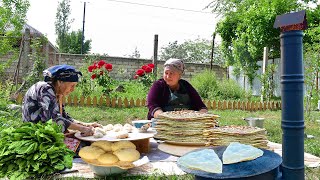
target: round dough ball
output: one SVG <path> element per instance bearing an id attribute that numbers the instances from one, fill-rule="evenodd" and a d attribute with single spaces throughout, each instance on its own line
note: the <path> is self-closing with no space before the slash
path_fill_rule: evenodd
<path id="1" fill-rule="evenodd" d="M 120 124 L 115 124 L 113 128 L 113 131 L 117 132 L 122 130 L 123 126 Z"/>
<path id="2" fill-rule="evenodd" d="M 113 126 L 112 124 L 108 124 L 107 126 L 104 126 L 104 129 L 107 131 L 112 131 L 114 127 Z"/>
<path id="3" fill-rule="evenodd" d="M 132 142 L 128 141 L 120 141 L 113 143 L 111 149 L 112 147 L 112 151 L 116 151 L 118 150 L 127 148 L 136 149 L 136 147 Z"/>
<path id="4" fill-rule="evenodd" d="M 112 153 L 114 154 L 118 157 L 120 161 L 132 162 L 138 160 L 140 158 L 140 154 L 137 150 L 133 149 L 122 149 L 118 150 Z"/>
<path id="5" fill-rule="evenodd" d="M 103 149 L 103 150 L 109 152 L 107 151 L 112 151 L 112 147 L 111 149 L 112 145 L 112 142 L 106 141 L 95 141 L 97 142 L 93 142 L 91 145 L 91 146 L 95 146 L 100 148 Z"/>
<path id="6" fill-rule="evenodd" d="M 102 135 L 106 135 L 106 133 L 104 129 L 100 127 L 96 127 L 95 129 L 94 127 L 94 133 L 99 133 L 97 132 L 104 134 Z"/>
<path id="7" fill-rule="evenodd" d="M 127 123 L 123 126 L 123 130 L 126 130 L 128 132 L 132 132 L 133 128 L 133 126 Z"/>
<path id="8" fill-rule="evenodd" d="M 109 164 L 107 165 L 112 164 L 113 164 L 119 161 L 118 157 L 115 155 L 110 153 L 106 153 L 101 155 L 97 158 L 99 163 L 104 164 Z"/>
<path id="9" fill-rule="evenodd" d="M 116 137 L 118 139 L 124 139 L 129 137 L 127 136 L 129 136 L 127 131 L 126 130 L 122 130 L 122 131 L 117 132 Z"/>
<path id="10" fill-rule="evenodd" d="M 98 147 L 94 146 L 86 146 L 82 148 L 81 148 L 79 152 L 79 156 L 84 159 L 91 160 L 97 159 L 100 155 L 105 153 L 106 152 L 102 149 Z"/>
<path id="11" fill-rule="evenodd" d="M 104 135 L 100 132 L 94 132 L 94 136 L 93 134 L 94 138 L 102 138 Z"/>

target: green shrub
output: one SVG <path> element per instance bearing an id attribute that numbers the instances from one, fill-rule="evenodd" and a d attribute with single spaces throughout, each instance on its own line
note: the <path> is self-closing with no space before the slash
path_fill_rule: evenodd
<path id="1" fill-rule="evenodd" d="M 208 70 L 205 70 L 205 71 L 196 75 L 191 79 L 191 83 L 198 92 L 201 97 L 207 99 L 211 97 L 209 96 L 216 96 L 218 93 L 218 81 L 216 77 L 215 73 L 212 72 Z"/>
<path id="2" fill-rule="evenodd" d="M 232 100 L 239 99 L 245 99 L 250 98 L 251 94 L 251 92 L 247 92 L 241 87 L 233 80 L 229 79 L 229 80 L 225 79 L 221 81 L 217 79 L 216 74 L 208 70 L 207 70 L 203 72 L 198 74 L 192 78 L 191 83 L 195 88 L 198 92 L 201 97 L 205 99 L 234 99 Z"/>
<path id="3" fill-rule="evenodd" d="M 237 84 L 237 82 L 231 79 L 224 79 L 218 83 L 218 91 L 219 89 L 218 97 L 221 99 L 230 99 L 234 100 L 239 99 L 246 99 L 250 97 L 251 96 L 251 92 L 246 92 L 241 86 Z M 212 96 L 208 98 L 210 99 L 214 99 L 216 97 Z"/>

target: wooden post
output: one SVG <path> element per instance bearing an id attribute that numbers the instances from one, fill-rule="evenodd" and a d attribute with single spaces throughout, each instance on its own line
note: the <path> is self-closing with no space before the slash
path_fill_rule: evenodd
<path id="1" fill-rule="evenodd" d="M 211 58 L 210 63 L 210 70 L 212 71 L 213 70 L 213 66 L 214 52 L 214 45 L 216 34 L 216 32 L 214 32 L 213 35 L 212 44 L 211 55 L 210 60 Z"/>
<path id="2" fill-rule="evenodd" d="M 121 109 L 122 105 L 122 100 L 119 96 L 118 101 L 118 107 L 120 107 Z"/>
<path id="3" fill-rule="evenodd" d="M 89 106 L 91 106 L 91 97 L 89 96 L 88 95 L 86 105 Z"/>
<path id="4" fill-rule="evenodd" d="M 103 104 L 103 96 L 100 96 L 99 102 L 99 106 L 102 106 Z"/>
<path id="5" fill-rule="evenodd" d="M 84 96 L 81 96 L 80 99 L 80 106 L 84 106 Z"/>
<path id="6" fill-rule="evenodd" d="M 111 107 L 114 108 L 116 107 L 116 98 L 112 98 L 111 105 L 112 103 Z"/>
<path id="7" fill-rule="evenodd" d="M 25 36 L 24 40 L 23 38 L 24 42 L 22 57 L 22 63 L 21 61 L 22 68 L 22 72 L 21 77 L 26 77 L 31 67 L 31 65 L 29 63 L 30 44 L 30 30 L 31 29 L 27 28 L 25 30 Z"/>
<path id="8" fill-rule="evenodd" d="M 97 105 L 97 97 L 95 95 L 93 98 L 93 106 L 96 107 Z"/>
<path id="9" fill-rule="evenodd" d="M 212 108 L 213 110 L 217 109 L 216 106 L 216 101 L 214 100 L 212 104 Z"/>
<path id="10" fill-rule="evenodd" d="M 124 106 L 126 109 L 129 105 L 128 99 L 126 97 L 124 100 Z"/>
<path id="11" fill-rule="evenodd" d="M 210 99 L 206 104 L 208 109 L 211 109 L 211 104 Z"/>
<path id="12" fill-rule="evenodd" d="M 70 105 L 72 105 L 71 98 L 70 94 L 67 99 L 67 103 Z"/>
<path id="13" fill-rule="evenodd" d="M 140 100 L 139 97 L 136 101 L 136 107 L 140 107 Z"/>
<path id="14" fill-rule="evenodd" d="M 74 96 L 73 101 L 74 106 L 78 106 L 78 97 L 76 96 Z"/>
<path id="15" fill-rule="evenodd" d="M 158 36 L 156 33 L 154 36 L 154 49 L 153 62 L 154 66 L 153 73 L 155 77 L 156 80 L 157 78 L 157 67 L 158 51 Z"/>
<path id="16" fill-rule="evenodd" d="M 263 62 L 262 71 L 262 75 L 266 73 L 266 70 L 268 62 L 268 47 L 264 47 Z M 264 89 L 264 87 L 262 83 L 261 86 L 262 84 L 261 89 L 261 102 L 265 101 L 264 100 L 263 94 L 262 92 Z"/>
<path id="17" fill-rule="evenodd" d="M 108 97 L 106 97 L 106 106 L 109 107 L 110 107 L 110 98 Z"/>
<path id="18" fill-rule="evenodd" d="M 147 100 L 143 99 L 141 101 L 141 106 L 145 106 L 146 105 L 146 101 Z"/>

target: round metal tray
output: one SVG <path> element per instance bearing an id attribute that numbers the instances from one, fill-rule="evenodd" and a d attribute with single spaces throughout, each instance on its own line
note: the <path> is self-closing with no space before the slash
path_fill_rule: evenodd
<path id="1" fill-rule="evenodd" d="M 181 165 L 179 161 L 180 158 L 178 159 L 177 164 L 179 168 L 188 173 L 198 176 L 207 178 L 218 179 L 242 178 L 245 178 L 254 176 L 269 172 L 277 168 L 282 162 L 282 157 L 277 154 L 271 151 L 263 149 L 260 149 L 264 152 L 263 156 L 260 157 L 254 160 L 236 163 L 234 164 L 223 165 L 223 168 L 222 173 L 219 174 L 206 172 L 205 171 L 197 170 L 190 169 L 186 167 Z M 217 154 L 220 159 L 222 159 L 222 155 L 226 148 L 226 146 L 221 146 L 217 147 L 210 147 L 210 149 L 213 149 Z M 205 148 L 201 148 L 190 152 L 184 155 L 186 155 L 190 153 L 202 150 Z"/>

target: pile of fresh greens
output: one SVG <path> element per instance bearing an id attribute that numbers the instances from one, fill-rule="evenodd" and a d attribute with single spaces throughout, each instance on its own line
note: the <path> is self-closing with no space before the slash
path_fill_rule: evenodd
<path id="1" fill-rule="evenodd" d="M 3 130 L 0 135 L 0 178 L 5 177 L 12 179 L 23 179 L 49 175 L 67 168 L 71 168 L 74 153 L 65 146 L 64 141 L 64 136 L 61 132 L 61 128 L 51 120 L 45 123 L 23 123 L 20 127 L 16 128 L 11 127 Z"/>

